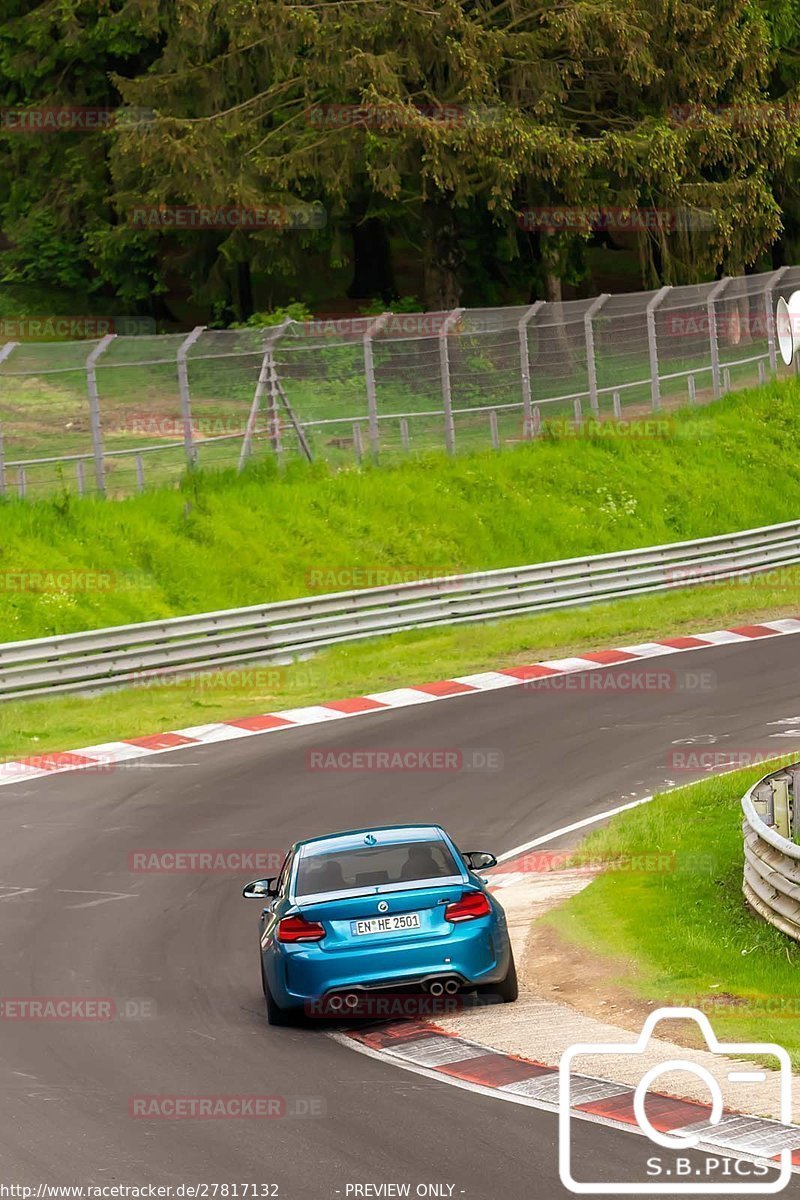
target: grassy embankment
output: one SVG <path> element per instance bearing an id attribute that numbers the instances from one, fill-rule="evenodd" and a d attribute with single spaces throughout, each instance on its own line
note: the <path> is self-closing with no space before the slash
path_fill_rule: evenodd
<path id="1" fill-rule="evenodd" d="M 791 519 L 800 513 L 800 477 L 795 460 L 800 431 L 800 385 L 791 383 L 731 396 L 709 408 L 662 418 L 645 438 L 604 425 L 602 436 L 551 436 L 501 453 L 489 452 L 449 460 L 439 453 L 391 467 L 330 471 L 295 463 L 280 477 L 268 463 L 243 474 L 200 474 L 178 491 L 164 489 L 117 503 L 66 498 L 30 503 L 9 500 L 0 506 L 0 638 L 5 641 L 255 603 L 385 581 L 377 572 L 391 570 L 395 579 L 541 561 L 702 536 Z M 791 612 L 798 606 L 793 576 L 670 593 L 585 609 L 392 637 L 332 650 L 294 667 L 264 671 L 255 684 L 220 687 L 211 682 L 140 688 L 105 696 L 8 703 L 0 707 L 0 754 L 30 753 L 262 711 L 598 647 Z M 108 587 L 20 591 L 17 572 L 105 571 Z"/>

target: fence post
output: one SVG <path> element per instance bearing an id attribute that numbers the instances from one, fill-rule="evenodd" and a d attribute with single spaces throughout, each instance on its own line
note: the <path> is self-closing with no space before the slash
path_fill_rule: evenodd
<path id="1" fill-rule="evenodd" d="M 6 490 L 5 457 L 4 446 L 4 438 L 2 427 L 0 427 L 0 496 L 6 496 Z M 6 360 L 19 344 L 16 342 L 7 342 L 0 350 L 0 363 Z"/>
<path id="2" fill-rule="evenodd" d="M 713 392 L 714 399 L 719 399 L 721 395 L 719 348 L 717 338 L 716 310 L 715 305 L 717 299 L 722 293 L 730 281 L 730 277 L 724 277 L 712 287 L 707 299 L 707 311 L 709 326 L 709 342 L 710 346 Z"/>
<path id="3" fill-rule="evenodd" d="M 489 412 L 489 417 L 491 444 L 494 450 L 499 450 L 500 446 L 499 435 L 497 410 L 492 408 Z"/>
<path id="4" fill-rule="evenodd" d="M 661 404 L 660 385 L 655 315 L 656 310 L 671 289 L 668 284 L 659 290 L 651 299 L 647 305 L 646 312 L 649 354 L 651 377 L 651 405 L 652 411 L 659 411 Z"/>
<path id="5" fill-rule="evenodd" d="M 105 495 L 105 482 L 103 448 L 100 412 L 96 373 L 96 363 L 117 335 L 109 334 L 104 336 L 87 357 L 85 364 L 91 433 L 92 438 L 96 485 L 98 491 L 101 495 Z"/>
<path id="6" fill-rule="evenodd" d="M 363 351 L 368 410 L 369 434 L 372 455 L 375 462 L 378 462 L 379 446 L 379 429 L 372 343 L 372 338 L 386 323 L 392 314 L 384 311 L 375 321 L 370 323 L 363 336 Z"/>
<path id="7" fill-rule="evenodd" d="M 187 336 L 178 348 L 176 358 L 183 428 L 183 434 L 186 457 L 190 468 L 195 467 L 197 460 L 197 454 L 193 438 L 190 394 L 188 373 L 187 354 L 189 349 L 205 330 L 206 326 L 198 326 Z"/>
<path id="8" fill-rule="evenodd" d="M 768 348 L 770 369 L 773 375 L 777 373 L 778 366 L 777 359 L 777 351 L 775 333 L 775 311 L 774 290 L 788 270 L 787 265 L 776 270 L 768 281 L 765 291 L 765 312 Z"/>
<path id="9" fill-rule="evenodd" d="M 254 432 L 264 393 L 269 384 L 269 414 L 268 418 L 271 444 L 276 455 L 280 455 L 280 431 L 277 413 L 277 404 L 273 376 L 274 369 L 273 348 L 285 331 L 287 326 L 292 323 L 292 318 L 286 318 L 283 322 L 269 330 L 264 342 L 261 365 L 252 403 L 249 412 L 242 444 L 237 465 L 237 472 L 241 472 L 251 452 L 252 437 Z"/>
<path id="10" fill-rule="evenodd" d="M 597 378 L 594 340 L 594 333 L 592 323 L 592 319 L 609 297 L 609 294 L 600 294 L 591 304 L 584 315 L 584 322 L 590 407 L 595 415 L 599 411 Z"/>
<path id="11" fill-rule="evenodd" d="M 523 440 L 529 440 L 533 437 L 532 392 L 530 374 L 530 361 L 528 341 L 528 329 L 531 321 L 546 302 L 539 300 L 530 306 L 519 321 L 518 328 L 523 405 Z"/>
<path id="12" fill-rule="evenodd" d="M 463 308 L 459 308 L 452 311 L 444 321 L 438 336 L 445 431 L 445 444 L 448 454 L 455 454 L 455 433 L 452 406 L 452 397 L 449 358 L 449 352 L 447 340 L 451 326 L 457 322 L 463 312 Z"/>

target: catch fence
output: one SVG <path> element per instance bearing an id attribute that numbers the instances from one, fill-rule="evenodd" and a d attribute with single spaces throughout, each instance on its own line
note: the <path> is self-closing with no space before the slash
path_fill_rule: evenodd
<path id="1" fill-rule="evenodd" d="M 33 497 L 65 488 L 118 496 L 178 480 L 189 467 L 243 467 L 250 459 L 271 455 L 281 462 L 300 456 L 342 466 L 367 460 L 392 461 L 401 456 L 444 447 L 449 453 L 491 446 L 498 449 L 557 430 L 580 435 L 605 422 L 629 422 L 633 434 L 648 420 L 790 372 L 777 354 L 774 313 L 776 300 L 800 287 L 800 266 L 724 280 L 713 283 L 526 306 L 289 321 L 264 329 L 214 330 L 199 328 L 188 334 L 113 336 L 70 342 L 0 343 L 0 494 Z"/>

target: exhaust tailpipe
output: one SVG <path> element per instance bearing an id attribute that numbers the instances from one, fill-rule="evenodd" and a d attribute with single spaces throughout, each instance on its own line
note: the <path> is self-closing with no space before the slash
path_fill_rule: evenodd
<path id="1" fill-rule="evenodd" d="M 359 997 L 354 991 L 346 995 L 344 999 L 345 1005 L 350 1008 L 354 1008 L 358 1006 L 359 1002 Z"/>
<path id="2" fill-rule="evenodd" d="M 339 995 L 333 995 L 329 997 L 328 1004 L 331 1009 L 338 1011 L 343 1006 L 343 998 Z"/>
<path id="3" fill-rule="evenodd" d="M 428 989 L 430 994 L 435 997 L 438 997 L 442 995 L 444 991 L 444 986 L 440 981 L 436 980 L 431 982 Z"/>
<path id="4" fill-rule="evenodd" d="M 445 991 L 450 995 L 454 995 L 460 990 L 458 982 L 453 979 L 449 979 L 445 984 Z"/>

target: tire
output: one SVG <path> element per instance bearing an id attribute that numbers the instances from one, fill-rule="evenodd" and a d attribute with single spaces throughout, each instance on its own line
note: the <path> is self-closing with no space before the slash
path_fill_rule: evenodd
<path id="1" fill-rule="evenodd" d="M 509 964 L 507 974 L 497 987 L 497 992 L 503 1003 L 510 1003 L 518 1000 L 518 982 L 513 952 L 509 948 Z"/>
<path id="2" fill-rule="evenodd" d="M 274 998 L 266 978 L 262 958 L 261 965 L 261 972 L 262 986 L 265 998 L 267 1022 L 270 1026 L 277 1026 L 284 1027 L 293 1024 L 293 1015 L 292 1011 L 281 1007 Z"/>
<path id="3" fill-rule="evenodd" d="M 476 988 L 477 994 L 490 1000 L 494 1000 L 504 1003 L 510 1003 L 516 1001 L 518 997 L 518 981 L 513 953 L 509 947 L 509 965 L 505 978 L 497 983 L 481 985 Z"/>

